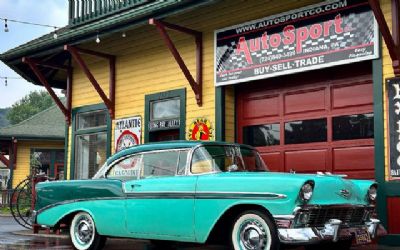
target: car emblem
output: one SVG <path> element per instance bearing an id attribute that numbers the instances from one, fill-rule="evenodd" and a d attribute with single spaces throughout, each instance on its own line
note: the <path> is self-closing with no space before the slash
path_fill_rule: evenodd
<path id="1" fill-rule="evenodd" d="M 349 198 L 351 195 L 350 191 L 346 189 L 341 189 L 339 193 L 339 194 L 345 198 Z"/>

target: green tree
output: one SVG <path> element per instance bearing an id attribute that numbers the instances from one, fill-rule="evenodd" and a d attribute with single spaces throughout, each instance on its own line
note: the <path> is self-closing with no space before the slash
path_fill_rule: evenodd
<path id="1" fill-rule="evenodd" d="M 19 123 L 22 121 L 27 119 L 35 114 L 44 110 L 48 108 L 53 105 L 53 101 L 50 95 L 45 91 L 34 91 L 31 92 L 20 100 L 13 104 L 11 108 L 7 114 L 7 118 L 12 125 Z"/>

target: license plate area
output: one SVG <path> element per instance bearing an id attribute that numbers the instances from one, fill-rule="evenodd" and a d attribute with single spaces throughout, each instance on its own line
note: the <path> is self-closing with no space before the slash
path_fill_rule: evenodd
<path id="1" fill-rule="evenodd" d="M 371 243 L 371 240 L 370 235 L 368 231 L 364 229 L 356 229 L 355 232 L 355 244 L 358 245 L 362 245 L 366 244 Z"/>

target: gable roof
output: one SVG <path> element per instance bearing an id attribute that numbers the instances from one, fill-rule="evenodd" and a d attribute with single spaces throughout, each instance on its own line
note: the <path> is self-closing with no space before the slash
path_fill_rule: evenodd
<path id="1" fill-rule="evenodd" d="M 55 105 L 54 105 L 49 108 L 34 115 L 18 124 L 6 127 L 0 128 L 0 139 L 10 139 L 13 137 L 17 139 L 35 139 L 58 140 L 64 140 L 65 136 L 65 119 L 60 109 Z"/>

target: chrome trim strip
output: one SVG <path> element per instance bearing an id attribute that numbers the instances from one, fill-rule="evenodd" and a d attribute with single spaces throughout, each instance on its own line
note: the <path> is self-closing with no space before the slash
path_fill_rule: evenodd
<path id="1" fill-rule="evenodd" d="M 91 201 L 102 200 L 109 200 L 132 199 L 264 199 L 269 199 L 267 200 L 276 199 L 282 199 L 287 197 L 287 195 L 264 192 L 205 192 L 175 191 L 147 191 L 143 192 L 127 192 L 125 196 L 121 197 L 106 197 L 92 198 L 78 199 L 68 200 L 48 205 L 42 208 L 37 211 L 37 215 L 43 211 L 52 207 L 71 203 L 76 202 Z"/>

